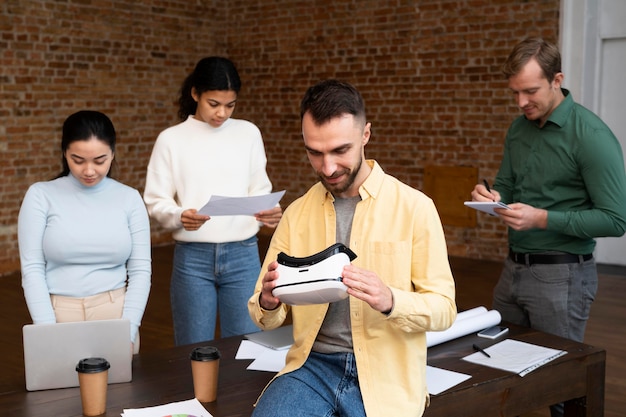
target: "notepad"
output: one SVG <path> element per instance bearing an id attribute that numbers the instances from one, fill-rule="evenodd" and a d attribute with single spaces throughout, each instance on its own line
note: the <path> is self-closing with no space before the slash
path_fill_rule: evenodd
<path id="1" fill-rule="evenodd" d="M 484 349 L 491 357 L 486 356 L 481 352 L 476 352 L 461 359 L 470 362 L 494 368 L 516 373 L 522 377 L 542 366 L 566 354 L 566 351 L 545 347 L 511 339 L 506 339 L 489 347 Z"/>
<path id="2" fill-rule="evenodd" d="M 511 210 L 511 208 L 505 204 L 501 202 L 494 202 L 490 201 L 486 202 L 468 201 L 464 202 L 465 207 L 466 206 L 489 214 L 493 216 L 499 216 L 494 210 L 494 208 L 502 208 L 506 209 Z"/>

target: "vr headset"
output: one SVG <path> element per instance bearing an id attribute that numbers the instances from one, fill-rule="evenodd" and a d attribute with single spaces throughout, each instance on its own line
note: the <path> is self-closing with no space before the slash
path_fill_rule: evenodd
<path id="1" fill-rule="evenodd" d="M 278 268 L 277 269 L 279 276 L 272 294 L 286 304 L 293 305 L 305 305 L 335 302 L 348 297 L 347 288 L 343 283 L 341 275 L 344 266 L 348 264 L 358 256 L 342 243 L 337 243 L 313 255 L 301 258 L 288 256 L 283 251 L 277 255 Z"/>

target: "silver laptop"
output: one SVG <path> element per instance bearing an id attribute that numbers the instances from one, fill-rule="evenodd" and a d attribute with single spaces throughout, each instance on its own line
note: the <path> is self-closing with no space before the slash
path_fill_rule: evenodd
<path id="1" fill-rule="evenodd" d="M 108 383 L 130 382 L 132 378 L 132 355 L 130 339 L 130 322 L 126 319 L 115 319 L 49 324 L 31 324 L 23 326 L 23 336 L 26 390 L 32 391 L 72 387 L 78 386 L 78 377 L 75 369 L 77 364 L 81 359 L 91 357 L 102 357 L 108 360 L 110 364 Z"/>
<path id="2" fill-rule="evenodd" d="M 245 338 L 251 341 L 276 350 L 281 350 L 289 348 L 293 343 L 293 325 L 285 325 L 275 329 L 246 334 Z"/>

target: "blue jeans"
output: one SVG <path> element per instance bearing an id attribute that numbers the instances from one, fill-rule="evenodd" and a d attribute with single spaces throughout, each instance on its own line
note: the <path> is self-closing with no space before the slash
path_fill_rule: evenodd
<path id="1" fill-rule="evenodd" d="M 257 236 L 242 241 L 223 243 L 176 242 L 170 288 L 170 294 L 174 328 L 175 344 L 180 345 L 212 340 L 215 336 L 217 313 L 219 308 L 220 333 L 221 337 L 239 335 L 259 331 L 258 327 L 253 323 L 248 314 L 247 301 L 254 291 L 255 284 L 260 272 L 260 262 L 257 243 Z"/>
<path id="2" fill-rule="evenodd" d="M 299 369 L 277 377 L 267 388 L 259 400 L 253 413 L 253 417 L 292 417 L 296 415 L 300 417 L 366 417 L 358 381 L 355 356 L 351 353 L 344 353 L 326 354 L 311 352 L 304 365 Z"/>

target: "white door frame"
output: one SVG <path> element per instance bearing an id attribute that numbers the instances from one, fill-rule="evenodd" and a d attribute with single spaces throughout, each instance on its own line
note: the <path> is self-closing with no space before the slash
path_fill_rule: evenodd
<path id="1" fill-rule="evenodd" d="M 603 41 L 618 36 L 623 39 L 624 33 L 606 33 L 606 25 L 600 25 L 600 21 L 604 22 L 608 15 L 606 13 L 624 9 L 620 2 L 625 0 L 561 0 L 560 43 L 563 71 L 565 75 L 564 86 L 571 91 L 575 100 L 601 117 L 601 97 L 602 53 Z M 599 238 L 595 255 L 598 263 L 607 263 L 621 265 L 626 265 L 626 257 L 619 254 L 626 254 L 626 237 L 620 238 Z M 622 145 L 624 153 L 626 148 Z"/>

